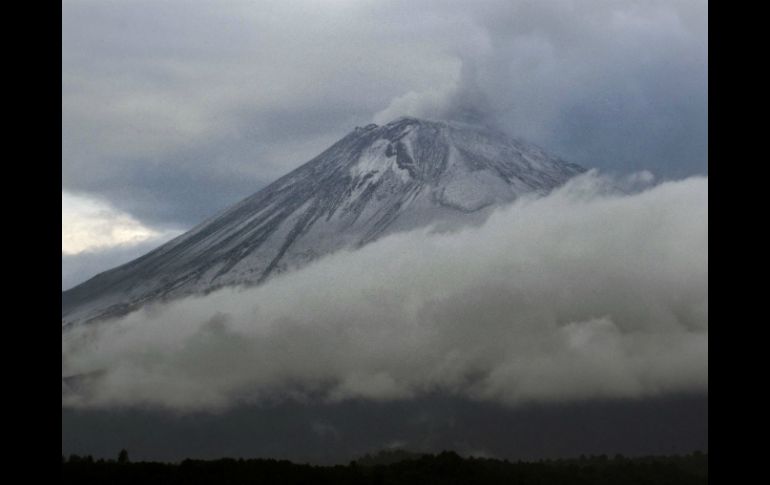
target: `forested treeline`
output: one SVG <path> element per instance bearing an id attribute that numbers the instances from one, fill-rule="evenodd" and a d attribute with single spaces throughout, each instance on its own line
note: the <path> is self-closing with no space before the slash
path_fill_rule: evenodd
<path id="1" fill-rule="evenodd" d="M 464 458 L 453 452 L 446 451 L 436 455 L 424 455 L 401 452 L 385 452 L 343 465 L 331 466 L 315 466 L 270 459 L 185 460 L 177 464 L 150 462 L 130 462 L 127 451 L 122 450 L 116 460 L 101 460 L 73 455 L 68 458 L 62 457 L 62 479 L 64 483 L 91 484 L 266 484 L 298 485 L 349 484 L 384 485 L 414 484 L 427 485 L 438 484 L 605 485 L 683 485 L 708 483 L 708 454 L 698 452 L 682 456 L 622 457 L 594 456 L 563 460 L 543 460 L 535 462 L 521 462 L 484 458 Z"/>

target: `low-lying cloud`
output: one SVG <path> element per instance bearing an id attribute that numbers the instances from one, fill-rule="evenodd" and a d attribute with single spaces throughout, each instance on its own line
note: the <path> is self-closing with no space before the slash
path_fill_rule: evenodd
<path id="1" fill-rule="evenodd" d="M 697 177 L 633 190 L 590 172 L 542 199 L 523 199 L 494 213 L 483 226 L 445 235 L 423 230 L 393 235 L 354 251 L 336 253 L 300 270 L 279 276 L 260 287 L 222 290 L 205 296 L 152 306 L 100 326 L 76 329 L 63 335 L 63 375 L 86 375 L 78 392 L 63 391 L 64 406 L 154 406 L 182 410 L 222 410 L 238 403 L 289 398 L 335 401 L 349 399 L 398 400 L 437 392 L 514 405 L 529 402 L 557 402 L 609 398 L 634 398 L 671 393 L 708 390 L 708 179 Z"/>

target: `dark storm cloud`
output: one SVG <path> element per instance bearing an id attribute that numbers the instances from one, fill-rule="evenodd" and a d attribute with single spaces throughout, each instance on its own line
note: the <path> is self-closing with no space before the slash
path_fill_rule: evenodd
<path id="1" fill-rule="evenodd" d="M 63 189 L 99 195 L 148 224 L 192 225 L 255 190 L 318 153 L 357 124 L 409 114 L 431 117 L 482 115 L 570 160 L 620 172 L 649 168 L 665 178 L 706 172 L 707 1 L 478 1 L 369 2 L 126 1 L 68 0 L 63 3 L 62 144 Z"/>
<path id="2" fill-rule="evenodd" d="M 666 183 L 638 192 L 632 186 L 650 182 L 646 175 L 617 183 L 589 172 L 543 199 L 523 199 L 494 213 L 483 226 L 447 234 L 430 233 L 427 229 L 392 235 L 352 252 L 343 251 L 249 289 L 230 288 L 203 296 L 148 307 L 101 326 L 82 326 L 62 335 L 63 374 L 84 376 L 82 392 L 71 393 L 63 387 L 63 405 L 79 407 L 146 406 L 188 411 L 230 408 L 238 403 L 290 398 L 337 402 L 358 399 L 374 401 L 412 400 L 434 393 L 514 406 L 532 402 L 570 402 L 616 398 L 638 398 L 708 390 L 708 181 L 701 177 Z"/>

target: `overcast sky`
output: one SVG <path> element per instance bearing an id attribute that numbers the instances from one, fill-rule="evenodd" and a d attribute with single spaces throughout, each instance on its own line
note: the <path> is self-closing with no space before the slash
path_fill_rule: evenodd
<path id="1" fill-rule="evenodd" d="M 707 173 L 707 2 L 695 0 L 477 0 L 471 1 L 255 0 L 64 0 L 62 4 L 62 281 L 63 289 L 115 264 L 125 262 L 234 203 L 306 161 L 361 123 L 385 122 L 402 115 L 449 119 L 473 113 L 570 161 L 620 174 L 649 169 L 660 180 Z"/>

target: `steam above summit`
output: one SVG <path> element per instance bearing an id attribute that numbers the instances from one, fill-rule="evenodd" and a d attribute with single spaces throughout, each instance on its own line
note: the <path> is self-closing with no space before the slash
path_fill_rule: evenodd
<path id="1" fill-rule="evenodd" d="M 358 127 L 315 158 L 213 218 L 142 257 L 97 276 L 62 294 L 62 324 L 66 324 L 121 315 L 151 301 L 207 292 L 224 286 L 257 284 L 275 274 L 301 266 L 317 258 L 343 248 L 356 248 L 389 233 L 427 226 L 445 229 L 483 222 L 494 207 L 507 203 L 526 193 L 545 194 L 585 169 L 551 156 L 540 149 L 490 128 L 473 124 L 401 118 L 387 124 Z"/>

